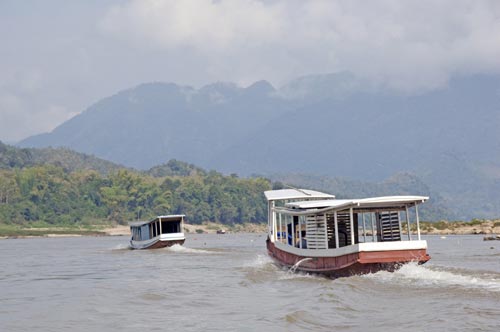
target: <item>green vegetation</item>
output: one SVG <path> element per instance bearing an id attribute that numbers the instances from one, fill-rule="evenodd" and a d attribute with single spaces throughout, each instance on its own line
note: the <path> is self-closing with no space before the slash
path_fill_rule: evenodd
<path id="1" fill-rule="evenodd" d="M 52 165 L 62 168 L 65 172 L 71 172 L 79 170 L 94 170 L 103 175 L 110 174 L 126 167 L 92 156 L 76 152 L 65 148 L 44 148 L 40 149 L 26 148 L 18 148 L 3 144 L 0 140 L 0 169 L 26 168 L 28 167 Z"/>
<path id="2" fill-rule="evenodd" d="M 235 176 L 225 176 L 214 171 L 206 172 L 191 165 L 174 160 L 147 173 L 141 173 L 125 169 L 114 170 L 107 175 L 92 169 L 74 170 L 70 162 L 66 167 L 51 165 L 37 165 L 33 163 L 29 152 L 24 149 L 15 149 L 3 145 L 4 153 L 0 153 L 0 158 L 4 169 L 0 169 L 0 224 L 28 227 L 41 224 L 51 226 L 71 227 L 111 223 L 125 224 L 127 221 L 148 219 L 160 214 L 186 214 L 188 222 L 199 223 L 206 221 L 215 221 L 225 224 L 247 222 L 262 222 L 266 220 L 266 207 L 262 191 L 270 189 L 271 183 L 264 178 L 242 179 Z"/>
<path id="3" fill-rule="evenodd" d="M 206 171 L 193 165 L 175 160 L 153 168 L 146 172 L 135 171 L 95 158 L 64 149 L 20 149 L 0 143 L 0 236 L 27 235 L 42 235 L 48 233 L 99 234 L 99 230 L 107 226 L 126 223 L 133 220 L 146 220 L 160 214 L 185 214 L 189 223 L 200 224 L 206 221 L 218 222 L 229 227 L 240 227 L 244 223 L 263 223 L 267 218 L 267 210 L 263 190 L 284 188 L 284 183 L 336 193 L 337 197 L 394 194 L 405 194 L 416 188 L 418 193 L 424 194 L 428 189 L 409 174 L 394 177 L 383 183 L 369 185 L 351 180 L 331 179 L 298 175 L 276 178 L 274 183 L 262 177 L 246 179 L 234 175 L 226 176 L 214 171 Z M 462 226 L 479 226 L 487 221 L 480 219 L 474 219 L 469 222 L 450 222 L 420 223 L 423 230 L 453 230 Z M 439 205 L 432 201 L 421 207 L 421 217 L 427 220 L 439 220 L 438 216 L 444 217 L 447 213 Z M 500 226 L 500 222 L 495 222 L 495 227 Z M 363 193 L 355 195 L 357 190 Z M 56 226 L 59 231 L 52 231 Z"/>
<path id="4" fill-rule="evenodd" d="M 202 169 L 194 165 L 172 159 L 165 164 L 160 165 L 152 168 L 145 173 L 146 174 L 154 177 L 177 176 L 187 176 L 202 175 L 206 175 L 206 172 Z"/>
<path id="5" fill-rule="evenodd" d="M 222 223 L 259 222 L 265 221 L 266 211 L 264 198 L 262 192 L 270 188 L 270 181 L 263 179 L 242 179 L 224 176 L 216 172 L 187 177 L 174 176 L 156 178 L 126 170 L 121 170 L 105 177 L 94 171 L 65 172 L 62 168 L 53 166 L 37 166 L 22 169 L 8 170 L 0 170 L 0 223 L 22 225 L 43 222 L 48 224 L 61 226 L 94 224 L 106 220 L 123 224 L 131 220 L 144 220 L 160 214 L 186 214 L 189 222 L 198 223 L 205 221 L 217 221 Z"/>
<path id="6" fill-rule="evenodd" d="M 486 221 L 484 220 L 478 219 L 474 218 L 476 219 L 472 219 L 470 222 L 466 223 L 467 225 L 472 226 L 477 226 L 482 224 Z"/>
<path id="7" fill-rule="evenodd" d="M 448 222 L 444 221 L 439 221 L 434 223 L 433 224 L 429 226 L 431 226 L 436 229 L 439 230 L 449 229 L 450 228 L 450 224 Z"/>

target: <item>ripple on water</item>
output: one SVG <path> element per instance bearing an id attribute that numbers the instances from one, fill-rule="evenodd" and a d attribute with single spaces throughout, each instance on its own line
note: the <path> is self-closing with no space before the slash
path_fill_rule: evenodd
<path id="1" fill-rule="evenodd" d="M 302 331 L 322 331 L 345 330 L 349 330 L 357 325 L 338 322 L 332 325 L 332 322 L 328 322 L 320 315 L 316 315 L 308 311 L 304 310 L 296 310 L 285 315 L 284 319 L 287 325 L 287 330 L 294 330 L 297 328 Z"/>
<path id="2" fill-rule="evenodd" d="M 159 301 L 167 299 L 167 296 L 162 294 L 154 293 L 145 293 L 141 295 L 140 298 L 147 301 Z"/>

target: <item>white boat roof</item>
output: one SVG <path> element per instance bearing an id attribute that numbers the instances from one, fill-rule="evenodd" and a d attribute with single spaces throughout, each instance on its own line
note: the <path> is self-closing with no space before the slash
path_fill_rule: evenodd
<path id="1" fill-rule="evenodd" d="M 304 201 L 292 202 L 285 204 L 286 207 L 296 209 L 311 209 L 328 208 L 337 209 L 355 207 L 365 208 L 388 207 L 406 205 L 413 203 L 417 204 L 422 203 L 430 198 L 426 196 L 380 196 L 382 197 L 377 197 L 358 199 L 344 199 L 322 200 Z"/>
<path id="2" fill-rule="evenodd" d="M 332 199 L 336 196 L 317 191 L 305 189 L 281 189 L 277 190 L 264 191 L 267 201 L 281 200 L 300 199 Z"/>
<path id="3" fill-rule="evenodd" d="M 182 214 L 178 214 L 180 215 L 166 215 L 158 216 L 154 219 L 147 221 L 141 221 L 129 222 L 129 226 L 133 227 L 137 227 L 151 223 L 159 219 L 166 220 L 164 221 L 181 219 L 186 216 Z"/>

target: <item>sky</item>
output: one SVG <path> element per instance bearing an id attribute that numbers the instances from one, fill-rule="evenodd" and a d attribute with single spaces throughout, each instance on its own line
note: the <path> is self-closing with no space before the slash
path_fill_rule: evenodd
<path id="1" fill-rule="evenodd" d="M 77 1 L 55 0 L 0 0 L 0 141 L 13 143 L 32 135 L 50 131 L 63 122 L 81 112 L 102 98 L 146 82 L 169 82 L 197 87 L 219 81 L 234 82 L 243 87 L 259 80 L 266 80 L 278 88 L 298 76 L 348 71 L 372 84 L 388 87 L 409 94 L 444 87 L 452 76 L 482 73 L 500 73 L 500 1 L 462 0 L 376 0 L 372 1 L 238 0 L 97 0 Z"/>

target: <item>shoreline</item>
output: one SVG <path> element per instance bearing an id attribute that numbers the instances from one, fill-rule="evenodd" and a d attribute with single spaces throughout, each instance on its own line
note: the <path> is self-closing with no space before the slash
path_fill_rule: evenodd
<path id="1" fill-rule="evenodd" d="M 102 227 L 96 226 L 93 228 L 81 229 L 59 227 L 41 228 L 28 228 L 10 229 L 8 234 L 3 234 L 0 229 L 0 239 L 31 238 L 38 238 L 43 237 L 52 238 L 56 237 L 111 236 L 130 236 L 130 228 L 126 225 L 115 225 L 117 226 Z M 441 236 L 448 235 L 490 235 L 500 234 L 500 220 L 491 221 L 456 222 L 448 222 L 444 221 L 436 222 L 421 222 L 421 234 Z M 202 224 L 184 224 L 184 232 L 188 234 L 215 234 L 219 231 L 225 231 L 225 233 L 266 233 L 267 229 L 267 223 L 259 224 L 247 223 L 231 225 L 226 225 L 218 223 L 206 222 Z M 412 228 L 412 236 L 416 236 L 416 230 Z M 371 236 L 371 232 L 367 232 L 367 236 Z M 402 233 L 406 234 L 405 229 Z"/>
<path id="2" fill-rule="evenodd" d="M 107 227 L 98 227 L 87 229 L 80 229 L 60 227 L 28 228 L 9 229 L 8 235 L 2 234 L 0 228 L 0 240 L 6 239 L 37 238 L 73 237 L 81 237 L 88 236 L 92 237 L 109 236 L 130 236 L 130 229 L 128 225 L 116 225 Z M 188 234 L 216 234 L 218 230 L 223 230 L 227 233 L 265 233 L 267 230 L 267 224 L 254 224 L 248 223 L 232 225 L 226 225 L 218 223 L 213 223 L 207 222 L 202 224 L 184 224 L 184 232 Z"/>

